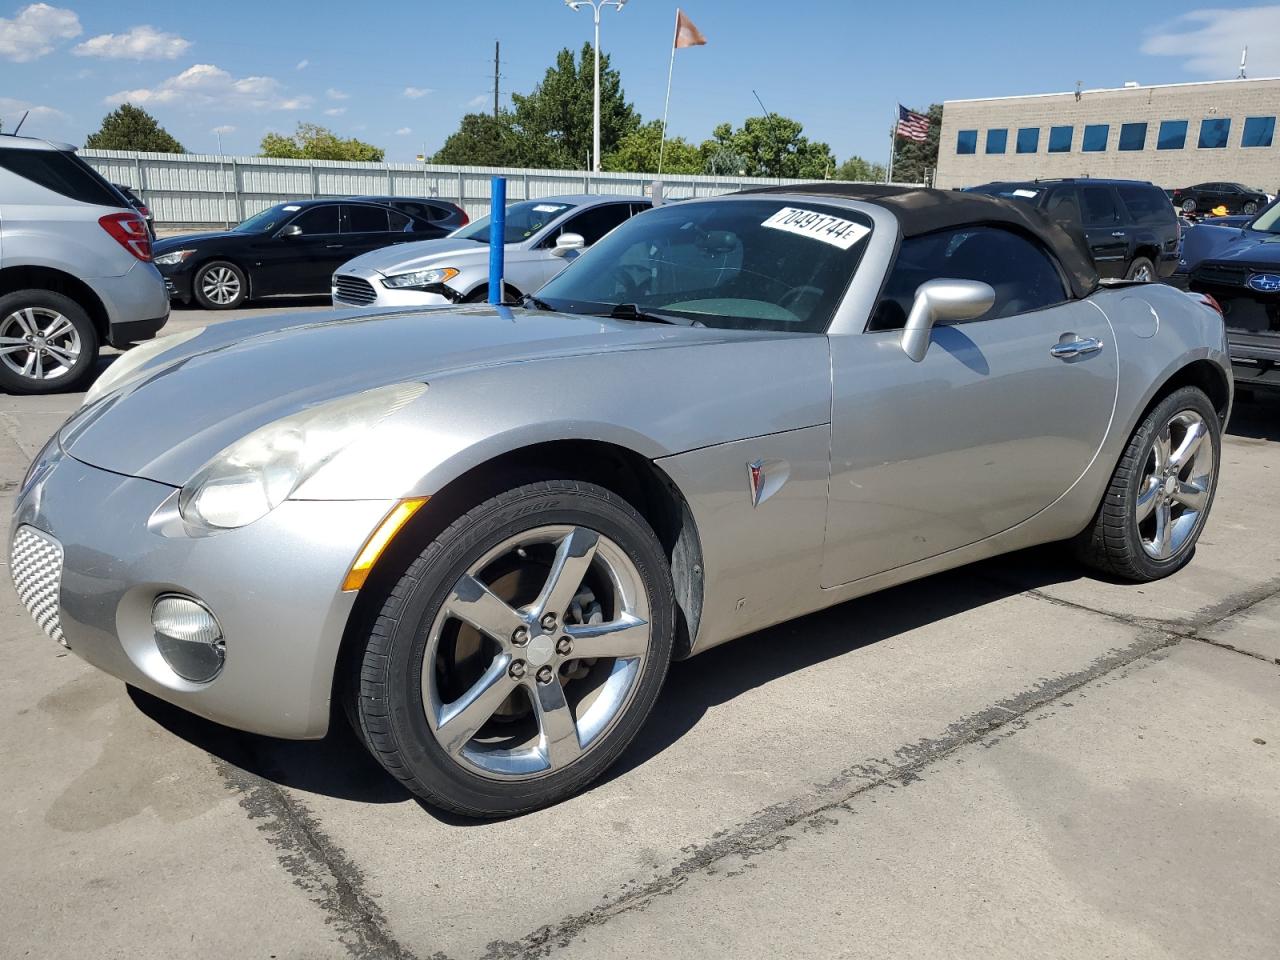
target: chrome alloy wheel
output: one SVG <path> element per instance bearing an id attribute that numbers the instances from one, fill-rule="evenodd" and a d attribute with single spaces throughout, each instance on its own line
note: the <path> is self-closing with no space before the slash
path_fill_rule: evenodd
<path id="1" fill-rule="evenodd" d="M 1196 411 L 1186 410 L 1177 413 L 1160 429 L 1144 466 L 1136 504 L 1135 516 L 1142 548 L 1154 560 L 1166 561 L 1176 557 L 1191 541 L 1211 498 L 1214 473 L 1214 452 L 1208 426 Z"/>
<path id="2" fill-rule="evenodd" d="M 542 526 L 509 538 L 484 554 L 452 587 L 432 625 L 425 645 L 421 689 L 427 724 L 441 747 L 465 768 L 493 780 L 529 779 L 561 770 L 589 752 L 615 724 L 630 702 L 650 646 L 649 606 L 641 575 L 630 557 L 612 540 L 583 526 Z"/>
<path id="3" fill-rule="evenodd" d="M 220 266 L 211 268 L 203 273 L 200 280 L 201 293 L 210 301 L 219 305 L 227 305 L 232 303 L 239 297 L 241 290 L 241 283 L 234 271 L 227 267 Z"/>
<path id="4" fill-rule="evenodd" d="M 1132 280 L 1140 282 L 1151 282 L 1153 278 L 1151 269 L 1144 264 L 1133 274 Z"/>
<path id="5" fill-rule="evenodd" d="M 75 366 L 81 355 L 82 345 L 80 334 L 70 319 L 53 308 L 34 306 L 17 310 L 0 320 L 0 360 L 10 369 L 22 377 L 34 380 L 51 380 L 65 375 Z"/>

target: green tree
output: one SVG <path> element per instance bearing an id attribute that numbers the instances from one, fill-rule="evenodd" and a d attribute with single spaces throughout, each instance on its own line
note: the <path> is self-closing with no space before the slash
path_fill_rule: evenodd
<path id="1" fill-rule="evenodd" d="M 260 155 L 265 157 L 297 159 L 381 162 L 386 154 L 384 150 L 354 138 L 343 139 L 327 128 L 312 123 L 299 123 L 293 135 L 286 135 L 270 132 L 263 137 L 260 146 Z"/>
<path id="2" fill-rule="evenodd" d="M 84 143 L 87 148 L 96 149 L 166 153 L 186 153 L 185 148 L 172 136 L 146 111 L 129 103 L 125 103 L 105 116 L 99 130 L 89 135 Z"/>
<path id="3" fill-rule="evenodd" d="M 655 120 L 641 126 L 621 140 L 615 150 L 605 155 L 603 169 L 610 171 L 625 172 L 657 173 L 661 154 L 663 173 L 697 174 L 705 171 L 706 163 L 702 150 L 679 137 L 667 137 L 664 154 L 662 150 L 662 121 Z"/>
<path id="4" fill-rule="evenodd" d="M 832 175 L 833 179 L 840 180 L 879 183 L 884 181 L 886 177 L 886 169 L 884 165 L 868 161 L 858 156 L 853 156 L 837 167 Z"/>
<path id="5" fill-rule="evenodd" d="M 523 140 L 515 126 L 513 114 L 501 111 L 497 117 L 489 113 L 474 113 L 463 116 L 457 131 L 449 136 L 442 148 L 431 158 L 431 162 L 439 164 L 493 166 L 524 166 L 526 159 L 522 153 Z"/>
<path id="6" fill-rule="evenodd" d="M 925 113 L 930 119 L 930 125 L 925 142 L 920 143 L 895 137 L 895 152 L 892 174 L 895 182 L 914 183 L 931 182 L 937 167 L 937 163 L 942 114 L 942 104 L 932 104 Z"/>
<path id="7" fill-rule="evenodd" d="M 708 156 L 718 149 L 727 149 L 741 157 L 746 175 L 790 178 L 823 179 L 831 175 L 837 164 L 829 146 L 824 142 L 811 141 L 803 135 L 803 125 L 798 121 L 775 114 L 762 117 L 748 117 L 736 131 L 728 122 L 715 127 L 712 140 L 702 146 Z"/>

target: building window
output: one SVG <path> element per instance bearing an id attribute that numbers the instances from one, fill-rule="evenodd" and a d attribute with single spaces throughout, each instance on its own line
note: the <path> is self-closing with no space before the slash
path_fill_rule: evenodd
<path id="1" fill-rule="evenodd" d="M 1092 124 L 1085 126 L 1083 135 L 1081 148 L 1083 152 L 1102 152 L 1106 150 L 1109 133 L 1109 124 Z"/>
<path id="2" fill-rule="evenodd" d="M 1179 150 L 1184 148 L 1188 126 L 1188 121 L 1182 120 L 1167 120 L 1161 122 L 1158 135 L 1157 150 Z"/>
<path id="3" fill-rule="evenodd" d="M 1228 144 L 1230 129 L 1230 118 L 1207 118 L 1202 120 L 1199 134 L 1198 147 L 1214 149 L 1225 148 Z"/>
<path id="4" fill-rule="evenodd" d="M 1039 127 L 1030 127 L 1026 128 L 1020 128 L 1017 133 L 1016 152 L 1020 154 L 1035 154 L 1038 150 L 1038 146 L 1040 131 Z"/>
<path id="5" fill-rule="evenodd" d="M 985 151 L 988 154 L 1005 154 L 1007 147 L 1007 137 L 1008 133 L 1007 129 L 990 129 L 987 131 Z"/>
<path id="6" fill-rule="evenodd" d="M 1070 152 L 1073 136 L 1073 126 L 1055 126 L 1050 129 L 1048 145 L 1048 152 Z"/>
<path id="7" fill-rule="evenodd" d="M 1118 147 L 1119 151 L 1144 151 L 1148 127 L 1147 123 L 1126 123 L 1121 125 Z"/>
<path id="8" fill-rule="evenodd" d="M 1276 119 L 1273 115 L 1268 117 L 1246 117 L 1241 147 L 1272 147 Z"/>
<path id="9" fill-rule="evenodd" d="M 957 154 L 975 154 L 976 150 L 978 130 L 959 130 L 957 136 Z"/>

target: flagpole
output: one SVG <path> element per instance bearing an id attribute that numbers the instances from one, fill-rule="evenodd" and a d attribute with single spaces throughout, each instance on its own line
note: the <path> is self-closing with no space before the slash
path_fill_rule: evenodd
<path id="1" fill-rule="evenodd" d="M 888 167 L 886 183 L 891 184 L 893 181 L 893 173 L 896 150 L 897 128 L 899 113 L 899 108 L 895 106 L 894 117 L 894 121 L 891 127 L 891 132 L 890 155 Z"/>
<path id="2" fill-rule="evenodd" d="M 661 134 L 660 151 L 660 156 L 657 174 L 660 176 L 662 172 L 665 153 L 665 134 L 667 127 L 674 63 L 679 27 L 679 17 L 680 11 L 678 7 L 671 48 L 668 78 Z"/>

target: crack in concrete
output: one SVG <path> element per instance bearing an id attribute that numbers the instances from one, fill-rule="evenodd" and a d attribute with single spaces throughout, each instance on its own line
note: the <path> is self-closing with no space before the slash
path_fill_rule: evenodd
<path id="1" fill-rule="evenodd" d="M 1280 658 L 1273 658 L 1246 650 L 1241 649 L 1231 644 L 1221 641 L 1201 636 L 1196 636 L 1189 638 L 1198 642 L 1260 661 L 1270 665 L 1280 665 Z"/>
<path id="2" fill-rule="evenodd" d="M 235 793 L 250 820 L 262 821 L 256 826 L 275 849 L 278 861 L 326 916 L 326 922 L 333 925 L 349 955 L 357 960 L 414 960 L 414 955 L 391 935 L 384 914 L 364 888 L 363 876 L 349 858 L 321 831 L 308 808 L 281 787 L 224 760 L 213 757 L 214 766 L 228 788 Z M 446 960 L 442 954 L 436 954 L 430 960 Z"/>

